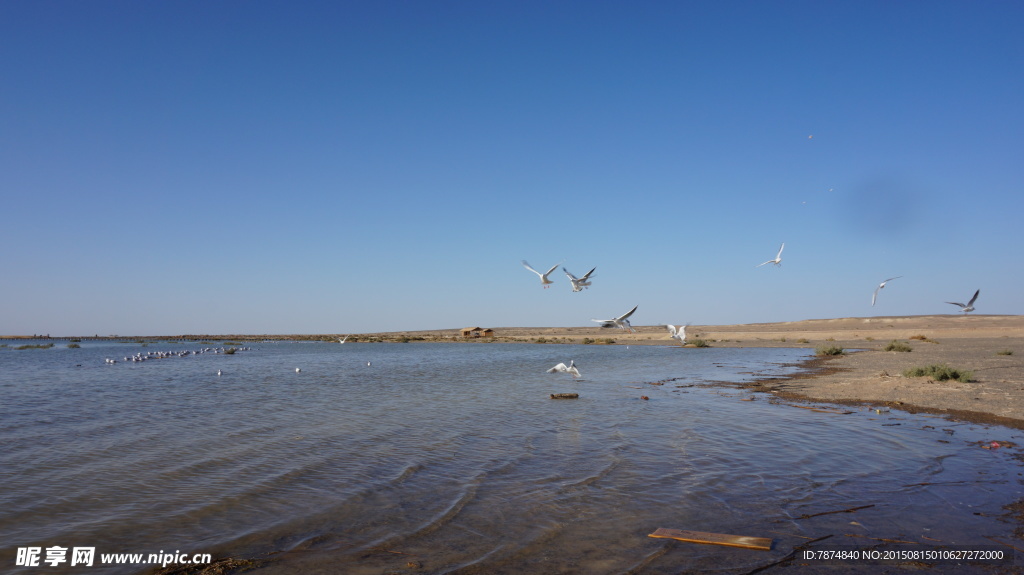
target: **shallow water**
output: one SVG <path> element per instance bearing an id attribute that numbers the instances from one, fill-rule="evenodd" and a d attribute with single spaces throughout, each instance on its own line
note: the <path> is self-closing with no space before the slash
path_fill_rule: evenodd
<path id="1" fill-rule="evenodd" d="M 0 350 L 0 571 L 139 573 L 146 565 L 14 568 L 17 547 L 91 546 L 99 553 L 207 553 L 265 559 L 261 573 L 604 573 L 709 571 L 744 572 L 781 558 L 807 539 L 833 534 L 829 543 L 864 548 L 891 539 L 935 545 L 999 546 L 986 536 L 1011 542 L 1015 524 L 1002 519 L 1004 505 L 1023 498 L 1016 448 L 981 449 L 980 442 L 1009 441 L 1024 445 L 1021 433 L 925 416 L 860 410 L 842 415 L 793 407 L 761 394 L 707 384 L 791 372 L 808 350 L 494 344 L 261 343 L 232 355 L 211 353 L 130 363 L 120 359 L 138 352 L 202 349 L 197 343 L 131 344 L 85 341 L 80 349 Z M 766 537 L 773 539 L 772 551 L 756 551 L 648 538 L 659 527 Z M 583 381 L 544 370 L 571 358 L 580 366 Z M 867 505 L 870 509 L 806 518 L 800 516 Z M 550 400 L 558 392 L 578 392 L 578 400 Z"/>

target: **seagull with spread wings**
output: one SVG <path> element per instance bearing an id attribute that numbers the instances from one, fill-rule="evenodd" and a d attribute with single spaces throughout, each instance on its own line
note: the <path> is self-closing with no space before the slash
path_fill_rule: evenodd
<path id="1" fill-rule="evenodd" d="M 677 328 L 672 325 L 667 325 L 665 326 L 668 330 L 672 339 L 677 339 L 681 345 L 685 345 L 686 339 L 686 328 L 690 324 L 684 324 Z"/>
<path id="2" fill-rule="evenodd" d="M 764 262 L 754 267 L 760 267 L 767 264 L 771 263 L 777 266 L 780 266 L 782 260 L 781 255 L 785 245 L 783 242 L 777 255 L 774 259 Z"/>
<path id="3" fill-rule="evenodd" d="M 613 319 L 606 320 L 592 319 L 593 321 L 601 324 L 601 327 L 618 327 L 627 331 L 634 332 L 628 319 L 636 310 L 638 305 L 626 313 Z"/>
<path id="4" fill-rule="evenodd" d="M 543 288 L 546 289 L 554 282 L 547 277 L 552 273 L 559 267 L 560 263 L 553 266 L 546 272 L 542 274 L 530 266 L 526 260 L 522 260 L 522 264 L 525 268 L 534 273 L 538 275 L 542 284 Z"/>
<path id="5" fill-rule="evenodd" d="M 886 284 L 892 280 L 901 278 L 903 276 L 898 276 L 886 279 L 875 289 L 873 294 L 872 301 L 872 306 L 874 306 L 876 301 L 879 290 L 885 288 Z"/>
<path id="6" fill-rule="evenodd" d="M 563 267 L 563 271 L 569 279 L 569 280 L 572 285 L 572 292 L 579 292 L 591 285 L 590 277 L 596 269 L 596 267 L 593 268 L 580 278 L 577 278 L 571 273 Z"/>
<path id="7" fill-rule="evenodd" d="M 575 378 L 581 377 L 580 373 L 573 360 L 572 359 L 567 367 L 563 362 L 558 364 L 546 371 L 549 373 L 554 373 L 559 372 L 570 373 Z"/>
<path id="8" fill-rule="evenodd" d="M 959 306 L 965 314 L 975 310 L 974 304 L 980 293 L 980 289 L 975 292 L 975 293 L 966 305 L 962 303 L 954 302 L 944 302 L 954 305 Z"/>

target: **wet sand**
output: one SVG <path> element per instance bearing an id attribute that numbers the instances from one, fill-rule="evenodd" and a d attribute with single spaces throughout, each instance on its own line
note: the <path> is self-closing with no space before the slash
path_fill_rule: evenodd
<path id="1" fill-rule="evenodd" d="M 884 406 L 905 411 L 943 414 L 962 420 L 1024 429 L 1024 316 L 962 315 L 848 318 L 757 324 L 690 326 L 687 331 L 688 341 L 702 339 L 713 347 L 796 347 L 839 346 L 848 351 L 845 355 L 816 358 L 806 363 L 807 371 L 794 377 L 758 381 L 748 387 L 792 399 L 843 404 Z M 662 326 L 635 326 L 638 332 L 631 334 L 619 330 L 595 327 L 567 328 L 493 328 L 496 341 L 603 344 L 612 339 L 616 345 L 679 345 Z M 903 377 L 905 369 L 940 364 L 973 372 L 971 382 L 935 381 L 927 377 Z M 427 332 L 400 332 L 386 335 L 396 337 L 453 338 L 456 329 Z M 911 352 L 883 351 L 893 339 L 909 345 Z"/>

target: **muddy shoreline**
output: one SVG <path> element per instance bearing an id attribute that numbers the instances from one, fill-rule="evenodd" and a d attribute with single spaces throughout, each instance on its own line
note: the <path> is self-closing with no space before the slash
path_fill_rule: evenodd
<path id="1" fill-rule="evenodd" d="M 713 385 L 725 387 L 743 388 L 793 402 L 820 404 L 824 403 L 852 407 L 888 408 L 913 414 L 924 413 L 943 416 L 947 419 L 987 425 L 994 425 L 1017 429 L 1024 429 L 1024 418 L 997 415 L 983 411 L 945 407 L 919 405 L 898 400 L 844 397 L 810 391 L 817 387 L 828 387 L 833 380 L 853 374 L 855 369 L 833 365 L 839 356 L 812 357 L 796 366 L 800 368 L 799 372 L 788 376 L 767 378 L 743 383 L 716 381 Z M 808 384 L 821 379 L 827 379 L 818 385 Z"/>

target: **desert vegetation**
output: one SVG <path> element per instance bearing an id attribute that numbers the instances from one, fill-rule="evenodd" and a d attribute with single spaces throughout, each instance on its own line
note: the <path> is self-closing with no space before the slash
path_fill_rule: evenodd
<path id="1" fill-rule="evenodd" d="M 938 381 L 942 381 L 953 380 L 966 383 L 971 381 L 973 376 L 973 372 L 950 367 L 944 364 L 934 364 L 928 366 L 911 368 L 904 371 L 903 375 L 907 377 L 926 377 Z"/>
<path id="2" fill-rule="evenodd" d="M 844 348 L 838 346 L 832 345 L 820 345 L 816 347 L 815 352 L 817 356 L 829 356 L 844 355 L 845 353 Z"/>
<path id="3" fill-rule="evenodd" d="M 899 352 L 911 352 L 913 348 L 907 344 L 896 340 L 892 340 L 884 349 L 884 351 Z"/>

